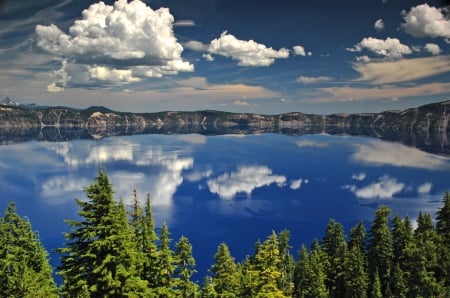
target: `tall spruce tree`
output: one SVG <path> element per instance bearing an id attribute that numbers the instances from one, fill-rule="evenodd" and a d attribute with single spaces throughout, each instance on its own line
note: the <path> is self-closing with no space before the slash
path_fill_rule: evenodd
<path id="1" fill-rule="evenodd" d="M 175 286 L 173 276 L 175 269 L 175 265 L 174 254 L 170 246 L 171 241 L 169 229 L 166 223 L 163 223 L 161 230 L 160 238 L 158 248 L 158 260 L 156 270 L 157 270 L 155 278 L 156 282 L 154 289 L 156 292 L 158 297 L 165 297 L 169 298 L 175 296 L 174 288 Z"/>
<path id="2" fill-rule="evenodd" d="M 387 206 L 380 206 L 375 213 L 375 218 L 370 228 L 368 243 L 368 254 L 369 272 L 372 284 L 374 287 L 377 275 L 381 284 L 381 292 L 384 298 L 391 295 L 391 290 L 390 285 L 392 269 L 393 255 L 393 241 L 389 226 L 389 218 L 391 211 Z"/>
<path id="3" fill-rule="evenodd" d="M 22 218 L 16 213 L 16 207 L 14 203 L 10 203 L 7 208 L 4 218 L 0 218 L 0 297 L 24 298 L 47 297 L 58 297 L 57 292 L 57 288 L 52 276 L 52 270 L 48 258 L 48 253 L 41 244 L 39 239 L 36 234 L 32 229 L 31 224 L 28 219 Z"/>
<path id="4" fill-rule="evenodd" d="M 309 253 L 303 244 L 299 252 L 299 258 L 295 266 L 293 283 L 294 281 L 293 297 L 302 298 L 322 298 L 329 297 L 329 293 L 326 286 L 326 276 L 324 260 L 326 255 L 318 246 Z"/>
<path id="5" fill-rule="evenodd" d="M 196 272 L 195 267 L 195 260 L 192 254 L 192 246 L 188 239 L 183 235 L 176 244 L 175 247 L 174 258 L 176 267 L 174 272 L 176 281 L 176 287 L 178 291 L 178 296 L 184 298 L 195 297 L 197 290 L 197 285 L 193 282 L 191 280 L 192 275 Z"/>
<path id="6" fill-rule="evenodd" d="M 330 219 L 326 228 L 325 235 L 322 240 L 322 249 L 327 255 L 330 266 L 326 269 L 327 277 L 327 286 L 331 297 L 342 297 L 344 294 L 344 255 L 347 248 L 346 245 L 346 241 L 342 224 L 338 223 L 334 219 Z"/>
<path id="7" fill-rule="evenodd" d="M 278 233 L 280 260 L 279 266 L 279 270 L 281 273 L 278 284 L 279 284 L 279 288 L 283 291 L 284 295 L 290 296 L 292 291 L 292 285 L 293 273 L 295 264 L 294 259 L 290 251 L 292 247 L 289 242 L 290 240 L 290 234 L 289 230 L 285 229 Z"/>
<path id="8" fill-rule="evenodd" d="M 437 274 L 437 279 L 442 280 L 447 289 L 448 296 L 450 296 L 450 194 L 447 190 L 444 195 L 442 200 L 443 206 L 439 208 L 436 214 L 436 230 L 438 234 L 440 239 L 438 249 L 438 253 L 441 257 Z"/>
<path id="9" fill-rule="evenodd" d="M 210 271 L 211 275 L 211 280 L 214 286 L 215 293 L 216 293 L 221 297 L 239 297 L 239 280 L 238 269 L 234 259 L 231 254 L 228 247 L 225 243 L 221 243 L 218 248 L 217 252 L 214 256 L 215 263 L 211 266 Z"/>
<path id="10" fill-rule="evenodd" d="M 85 201 L 78 199 L 76 201 L 80 208 L 79 214 L 82 219 L 81 221 L 71 220 L 66 220 L 72 231 L 64 234 L 68 243 L 58 251 L 62 254 L 59 274 L 63 277 L 62 295 L 66 297 L 126 297 L 132 294 L 146 294 L 146 282 L 140 279 L 139 264 L 136 246 L 133 241 L 133 230 L 129 224 L 123 203 L 116 203 L 113 199 L 113 189 L 105 170 L 100 170 L 93 183 L 84 189 L 89 200 Z"/>

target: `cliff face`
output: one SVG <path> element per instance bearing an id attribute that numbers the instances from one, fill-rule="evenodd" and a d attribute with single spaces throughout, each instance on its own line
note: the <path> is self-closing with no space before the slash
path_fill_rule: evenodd
<path id="1" fill-rule="evenodd" d="M 440 147 L 444 153 L 450 153 L 448 141 L 449 135 L 450 101 L 436 103 L 402 111 L 388 111 L 380 113 L 317 115 L 298 113 L 289 113 L 277 115 L 268 115 L 233 113 L 214 111 L 141 113 L 126 113 L 112 111 L 102 107 L 92 107 L 85 110 L 77 110 L 63 107 L 41 108 L 32 109 L 13 106 L 0 106 L 0 140 L 4 143 L 9 141 L 13 142 L 27 136 L 42 139 L 57 140 L 75 138 L 100 138 L 112 135 L 155 133 L 188 133 L 211 134 L 240 133 L 262 133 L 267 132 L 300 135 L 308 133 L 323 133 L 357 135 L 374 137 L 392 140 L 397 140 L 409 145 L 419 147 Z"/>

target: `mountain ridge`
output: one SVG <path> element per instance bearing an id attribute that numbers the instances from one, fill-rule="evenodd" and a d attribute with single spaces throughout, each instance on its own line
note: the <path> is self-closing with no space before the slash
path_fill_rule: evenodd
<path id="1" fill-rule="evenodd" d="M 0 105 L 0 143 L 15 142 L 32 139 L 58 141 L 76 138 L 90 138 L 98 139 L 109 136 L 140 134 L 173 134 L 194 133 L 208 135 L 235 134 L 276 133 L 295 135 L 326 133 L 336 135 L 352 135 L 373 137 L 400 142 L 429 151 L 436 150 L 441 153 L 450 154 L 449 139 L 450 101 L 443 101 L 403 110 L 386 111 L 378 113 L 345 113 L 322 115 L 294 112 L 272 115 L 248 113 L 236 113 L 214 110 L 190 111 L 170 111 L 146 113 L 117 112 L 106 107 L 94 106 L 83 109 L 64 107 L 40 107 L 34 108 L 15 106 Z"/>

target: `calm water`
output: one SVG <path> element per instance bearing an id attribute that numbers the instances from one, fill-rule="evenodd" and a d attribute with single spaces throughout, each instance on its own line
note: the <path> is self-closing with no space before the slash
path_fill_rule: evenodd
<path id="1" fill-rule="evenodd" d="M 82 188 L 91 183 L 100 165 L 106 169 L 114 186 L 116 197 L 131 202 L 133 189 L 137 190 L 142 202 L 150 192 L 157 226 L 167 221 L 175 243 L 181 235 L 187 236 L 192 243 L 199 273 L 195 278 L 201 281 L 212 263 L 218 244 L 226 242 L 235 258 L 240 261 L 247 254 L 251 254 L 257 238 L 263 240 L 274 230 L 289 229 L 292 234 L 293 253 L 296 253 L 302 243 L 309 245 L 315 236 L 321 238 L 329 218 L 334 218 L 344 224 L 347 232 L 354 224 L 362 220 L 368 223 L 372 220 L 375 209 L 381 204 L 388 205 L 395 213 L 403 216 L 407 214 L 414 220 L 420 211 L 434 214 L 445 190 L 450 187 L 450 159 L 398 144 L 367 138 L 320 135 L 306 135 L 299 137 L 270 134 L 242 136 L 207 136 L 192 135 L 143 135 L 107 138 L 100 140 L 78 140 L 66 142 L 29 142 L 0 146 L 0 209 L 3 213 L 9 201 L 16 201 L 19 214 L 28 216 L 49 252 L 65 243 L 62 233 L 68 229 L 63 220 L 77 217 L 77 208 L 74 198 L 85 198 Z M 52 264 L 57 265 L 57 255 L 52 254 Z"/>

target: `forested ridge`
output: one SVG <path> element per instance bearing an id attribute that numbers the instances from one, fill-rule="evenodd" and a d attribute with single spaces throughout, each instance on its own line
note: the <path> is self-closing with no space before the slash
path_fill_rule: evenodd
<path id="1" fill-rule="evenodd" d="M 93 183 L 85 188 L 87 200 L 76 199 L 79 209 L 80 220 L 65 220 L 70 230 L 65 234 L 66 242 L 59 250 L 60 265 L 55 272 L 63 278 L 60 287 L 54 281 L 48 255 L 27 218 L 18 216 L 14 202 L 10 203 L 0 221 L 0 297 L 354 297 L 450 297 L 450 193 L 446 191 L 434 223 L 431 214 L 419 213 L 415 229 L 409 217 L 401 217 L 393 214 L 389 208 L 382 206 L 377 209 L 374 219 L 367 230 L 362 222 L 353 227 L 346 238 L 342 224 L 332 219 L 327 224 L 323 237 L 314 241 L 310 247 L 303 245 L 295 252 L 290 242 L 289 230 L 272 231 L 265 240 L 256 242 L 253 253 L 240 262 L 235 261 L 226 243 L 219 244 L 208 274 L 201 285 L 190 280 L 195 271 L 195 260 L 192 253 L 193 248 L 188 238 L 181 236 L 175 243 L 171 238 L 169 228 L 166 224 L 156 228 L 153 218 L 150 195 L 142 205 L 135 191 L 132 206 L 125 206 L 122 200 L 115 201 L 113 188 L 105 171 L 100 170 Z"/>

